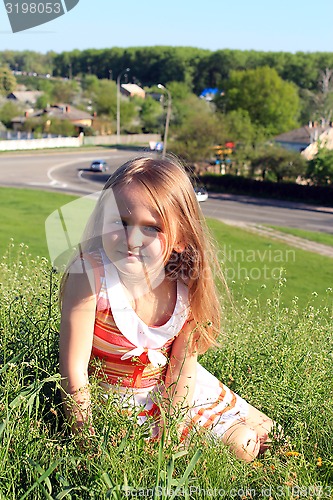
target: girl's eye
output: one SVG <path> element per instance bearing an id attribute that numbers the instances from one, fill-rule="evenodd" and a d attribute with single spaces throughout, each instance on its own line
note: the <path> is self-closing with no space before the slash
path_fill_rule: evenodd
<path id="1" fill-rule="evenodd" d="M 148 226 L 140 226 L 140 229 L 143 234 L 151 236 L 161 232 L 162 230 L 160 227 L 156 226 L 152 226 L 146 225 Z M 114 219 L 109 222 L 108 225 L 115 226 L 117 226 L 117 228 L 123 227 L 124 228 L 131 227 L 125 220 L 119 219 Z"/>
<path id="2" fill-rule="evenodd" d="M 156 226 L 143 226 L 141 229 L 143 233 L 154 234 L 161 232 L 161 228 L 160 228 Z"/>

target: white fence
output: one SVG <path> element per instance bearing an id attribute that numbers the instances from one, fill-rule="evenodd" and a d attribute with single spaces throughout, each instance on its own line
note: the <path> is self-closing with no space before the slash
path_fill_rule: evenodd
<path id="1" fill-rule="evenodd" d="M 131 145 L 140 144 L 145 145 L 148 147 L 150 142 L 158 142 L 162 140 L 160 134 L 130 134 L 126 135 L 120 135 L 120 145 Z M 88 136 L 84 137 L 83 142 L 84 145 L 114 145 L 118 144 L 117 135 L 110 135 L 106 136 Z"/>
<path id="2" fill-rule="evenodd" d="M 0 140 L 0 151 L 32 150 L 52 148 L 75 147 L 79 147 L 83 145 L 114 145 L 118 144 L 117 135 L 105 136 L 89 136 L 85 137 L 81 133 L 79 137 L 58 137 L 35 139 L 18 139 Z M 135 134 L 131 135 L 120 135 L 120 145 L 135 145 L 140 144 L 149 147 L 150 143 L 155 143 L 161 141 L 161 136 L 158 134 Z"/>
<path id="3" fill-rule="evenodd" d="M 51 138 L 11 140 L 0 140 L 0 151 L 32 150 L 41 149 L 51 148 L 72 147 L 80 147 L 83 143 L 83 136 L 77 137 L 61 137 Z"/>

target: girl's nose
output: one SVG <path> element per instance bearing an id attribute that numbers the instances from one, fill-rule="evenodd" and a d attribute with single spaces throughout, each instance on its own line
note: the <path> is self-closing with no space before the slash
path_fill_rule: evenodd
<path id="1" fill-rule="evenodd" d="M 139 226 L 127 226 L 126 228 L 126 232 L 128 248 L 131 249 L 138 247 L 142 247 L 143 243 L 144 236 Z"/>

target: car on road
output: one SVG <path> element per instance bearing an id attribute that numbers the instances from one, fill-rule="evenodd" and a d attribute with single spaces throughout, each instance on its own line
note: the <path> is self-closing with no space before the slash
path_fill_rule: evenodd
<path id="1" fill-rule="evenodd" d="M 194 189 L 198 202 L 202 202 L 207 200 L 208 198 L 208 193 L 205 187 L 203 186 L 195 186 Z"/>
<path id="2" fill-rule="evenodd" d="M 106 172 L 108 169 L 108 165 L 106 161 L 102 160 L 95 160 L 91 163 L 90 168 L 90 170 L 98 172 Z"/>

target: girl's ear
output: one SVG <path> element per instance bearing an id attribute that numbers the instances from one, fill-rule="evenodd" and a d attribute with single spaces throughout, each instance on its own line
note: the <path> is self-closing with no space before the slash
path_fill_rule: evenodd
<path id="1" fill-rule="evenodd" d="M 176 253 L 182 253 L 185 249 L 185 243 L 181 241 L 177 242 L 175 242 L 173 249 Z"/>

